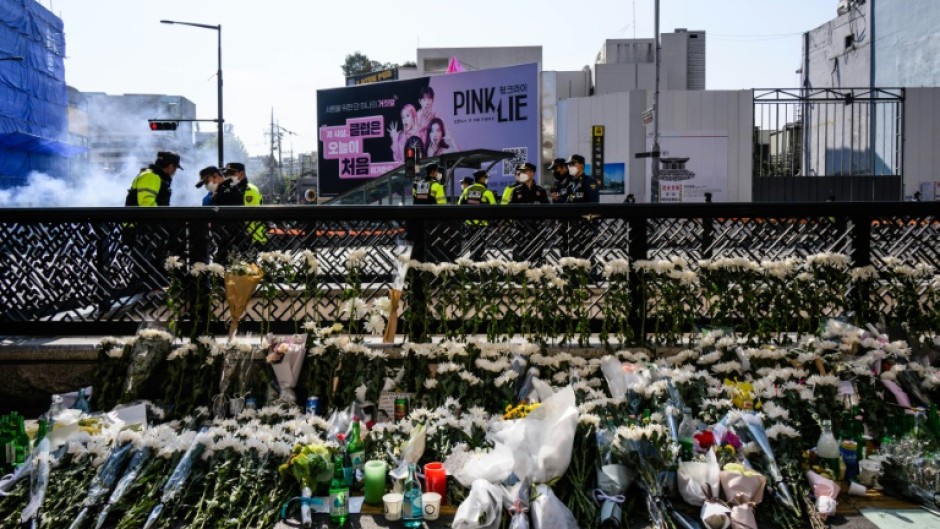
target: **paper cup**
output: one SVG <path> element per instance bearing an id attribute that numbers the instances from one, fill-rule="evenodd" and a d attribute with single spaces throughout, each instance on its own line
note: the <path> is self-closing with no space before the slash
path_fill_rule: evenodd
<path id="1" fill-rule="evenodd" d="M 422 499 L 424 512 L 424 520 L 434 520 L 438 519 L 440 512 L 441 498 L 442 498 L 440 494 L 435 492 L 427 492 L 422 495 Z"/>
<path id="2" fill-rule="evenodd" d="M 866 487 L 858 483 L 854 482 L 850 482 L 850 485 L 848 493 L 849 495 L 858 496 L 864 496 L 867 491 Z"/>
<path id="3" fill-rule="evenodd" d="M 391 521 L 396 521 L 401 519 L 402 511 L 403 495 L 398 493 L 390 493 L 383 496 L 384 510 L 386 520 Z"/>

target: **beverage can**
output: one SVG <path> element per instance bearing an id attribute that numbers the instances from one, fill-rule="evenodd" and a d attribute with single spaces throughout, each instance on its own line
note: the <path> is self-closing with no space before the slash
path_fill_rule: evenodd
<path id="1" fill-rule="evenodd" d="M 252 410 L 257 410 L 258 406 L 257 398 L 251 396 L 245 397 L 245 409 Z"/>
<path id="2" fill-rule="evenodd" d="M 319 398 L 315 396 L 311 396 L 306 399 L 306 407 L 305 407 L 307 415 L 317 415 L 319 404 Z"/>
<path id="3" fill-rule="evenodd" d="M 397 421 L 403 420 L 409 413 L 409 403 L 407 397 L 400 397 L 395 399 L 394 404 L 394 420 Z"/>

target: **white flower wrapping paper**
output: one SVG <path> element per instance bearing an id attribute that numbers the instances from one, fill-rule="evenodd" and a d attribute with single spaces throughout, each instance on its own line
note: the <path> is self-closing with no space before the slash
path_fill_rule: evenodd
<path id="1" fill-rule="evenodd" d="M 834 481 L 824 477 L 812 471 L 807 471 L 807 477 L 812 488 L 816 499 L 816 507 L 821 519 L 824 521 L 831 515 L 835 514 L 837 506 L 837 501 L 840 491 L 840 487 Z"/>
<path id="2" fill-rule="evenodd" d="M 478 479 L 473 482 L 466 498 L 457 509 L 452 525 L 453 529 L 497 529 L 501 523 L 502 503 L 503 491 L 501 487 L 482 479 Z"/>
<path id="3" fill-rule="evenodd" d="M 297 398 L 294 390 L 299 378 L 305 355 L 305 337 L 297 336 L 272 345 L 272 348 L 277 348 L 278 352 L 282 352 L 284 356 L 280 362 L 270 364 L 280 389 L 279 401 L 292 405 L 296 405 Z"/>
<path id="4" fill-rule="evenodd" d="M 757 473 L 724 470 L 720 472 L 720 480 L 722 489 L 727 501 L 731 506 L 731 529 L 759 529 L 755 518 L 754 509 L 755 505 L 761 502 L 763 498 L 763 492 L 766 485 L 766 477 Z"/>
<path id="5" fill-rule="evenodd" d="M 706 528 L 711 529 L 728 529 L 731 524 L 731 509 L 720 501 L 720 468 L 713 450 L 706 453 L 706 462 L 684 462 L 680 464 L 678 471 L 679 492 L 683 499 L 691 505 L 702 506 L 700 518 Z"/>

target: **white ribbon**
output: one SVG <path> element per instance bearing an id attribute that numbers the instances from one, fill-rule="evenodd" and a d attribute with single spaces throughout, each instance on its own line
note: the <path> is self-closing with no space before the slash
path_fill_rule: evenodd
<path id="1" fill-rule="evenodd" d="M 618 495 L 610 496 L 600 489 L 595 489 L 594 493 L 596 501 L 600 503 L 604 501 L 611 501 L 620 504 L 625 502 L 625 495 Z"/>

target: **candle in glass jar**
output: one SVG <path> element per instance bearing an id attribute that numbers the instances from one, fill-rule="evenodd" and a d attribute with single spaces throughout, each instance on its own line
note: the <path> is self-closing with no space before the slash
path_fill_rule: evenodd
<path id="1" fill-rule="evenodd" d="M 425 491 L 439 493 L 442 499 L 446 498 L 447 488 L 447 472 L 442 463 L 438 462 L 433 462 L 425 465 L 424 469 L 426 484 Z"/>
<path id="2" fill-rule="evenodd" d="M 377 460 L 371 460 L 366 463 L 364 467 L 364 501 L 369 504 L 377 505 L 382 504 L 386 486 L 386 478 L 387 466 L 383 461 Z"/>

